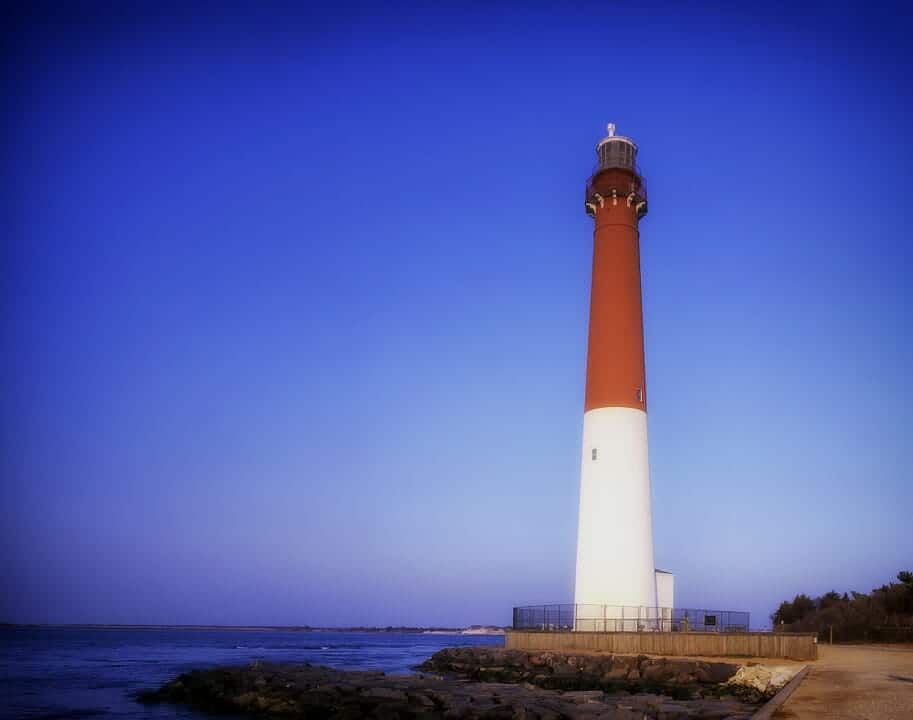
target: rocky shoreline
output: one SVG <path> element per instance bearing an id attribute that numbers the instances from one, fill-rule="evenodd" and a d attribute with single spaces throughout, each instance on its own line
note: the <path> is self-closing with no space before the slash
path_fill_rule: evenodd
<path id="1" fill-rule="evenodd" d="M 548 689 L 569 690 L 607 689 L 633 692 L 665 690 L 683 698 L 696 693 L 707 694 L 736 675 L 740 665 L 730 663 L 701 661 L 684 658 L 672 658 L 599 654 L 573 654 L 549 652 L 530 652 L 497 648 L 481 648 L 464 647 L 442 649 L 416 669 L 423 671 L 456 674 L 478 681 L 529 683 Z M 762 698 L 747 698 L 754 703 Z"/>
<path id="2" fill-rule="evenodd" d="M 283 665 L 256 663 L 248 666 L 191 671 L 138 698 L 144 703 L 177 703 L 208 712 L 284 717 L 353 719 L 366 717 L 384 719 L 442 718 L 540 720 L 595 718 L 606 720 L 748 720 L 762 701 L 777 691 L 772 683 L 762 689 L 739 679 L 739 665 L 677 658 L 531 653 L 488 647 L 443 649 L 417 669 L 424 672 L 417 675 L 387 675 L 381 672 L 345 671 L 307 664 Z"/>

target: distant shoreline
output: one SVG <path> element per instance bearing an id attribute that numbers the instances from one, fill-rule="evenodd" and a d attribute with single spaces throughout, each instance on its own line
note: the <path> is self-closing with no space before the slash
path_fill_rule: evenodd
<path id="1" fill-rule="evenodd" d="M 246 625 L 192 625 L 134 624 L 53 623 L 0 623 L 0 628 L 40 628 L 114 630 L 183 630 L 206 631 L 231 630 L 236 631 L 299 632 L 307 633 L 336 632 L 423 634 L 482 635 L 499 635 L 504 633 L 504 629 L 497 626 L 470 626 L 465 628 L 417 627 L 334 627 Z"/>

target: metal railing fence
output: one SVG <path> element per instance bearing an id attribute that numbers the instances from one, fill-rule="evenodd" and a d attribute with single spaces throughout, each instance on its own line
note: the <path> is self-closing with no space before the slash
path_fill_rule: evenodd
<path id="1" fill-rule="evenodd" d="M 579 604 L 547 604 L 515 607 L 513 611 L 513 630 L 611 632 L 747 632 L 749 628 L 750 613 L 746 612 L 684 608 L 673 608 Z"/>

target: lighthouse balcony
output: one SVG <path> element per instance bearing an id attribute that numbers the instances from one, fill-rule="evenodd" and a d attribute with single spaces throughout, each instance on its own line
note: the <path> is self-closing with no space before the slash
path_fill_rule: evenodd
<path id="1" fill-rule="evenodd" d="M 604 207 L 606 202 L 611 201 L 614 205 L 624 201 L 628 206 L 635 208 L 638 218 L 643 217 L 647 211 L 647 190 L 645 181 L 636 168 L 632 169 L 621 167 L 608 167 L 601 164 L 596 166 L 586 185 L 585 194 L 585 206 L 588 214 L 595 217 L 596 207 Z"/>
<path id="2" fill-rule="evenodd" d="M 578 604 L 549 604 L 517 607 L 513 609 L 513 629 L 558 632 L 567 631 L 592 632 L 747 632 L 749 628 L 750 614 L 742 611 L 675 608 Z"/>

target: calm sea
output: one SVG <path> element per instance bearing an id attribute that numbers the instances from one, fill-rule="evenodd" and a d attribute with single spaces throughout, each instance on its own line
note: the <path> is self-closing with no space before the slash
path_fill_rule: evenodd
<path id="1" fill-rule="evenodd" d="M 278 662 L 308 662 L 349 669 L 379 669 L 389 672 L 407 672 L 440 648 L 458 645 L 503 644 L 503 638 L 495 636 L 435 635 L 387 633 L 360 633 L 158 629 L 0 628 L 0 718 L 58 719 L 161 718 L 202 718 L 199 714 L 171 706 L 144 707 L 132 699 L 137 690 L 153 688 L 181 672 L 194 668 L 231 664 L 245 664 L 259 659 Z"/>

